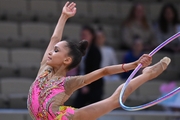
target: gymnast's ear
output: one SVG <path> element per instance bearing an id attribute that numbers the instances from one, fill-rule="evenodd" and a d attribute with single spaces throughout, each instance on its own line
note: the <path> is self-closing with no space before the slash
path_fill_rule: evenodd
<path id="1" fill-rule="evenodd" d="M 68 56 L 68 57 L 65 58 L 63 62 L 65 63 L 63 64 L 70 65 L 72 62 L 72 58 Z"/>

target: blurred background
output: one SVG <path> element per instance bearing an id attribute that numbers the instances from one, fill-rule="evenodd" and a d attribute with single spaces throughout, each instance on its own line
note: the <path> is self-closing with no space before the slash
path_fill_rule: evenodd
<path id="1" fill-rule="evenodd" d="M 96 64 L 96 60 L 99 60 L 98 68 L 104 67 L 109 65 L 125 63 L 131 62 L 136 60 L 143 54 L 148 53 L 161 43 L 179 31 L 180 31 L 180 26 L 179 22 L 180 18 L 180 0 L 74 0 L 77 4 L 77 14 L 72 18 L 67 21 L 63 35 L 63 39 L 69 39 L 77 42 L 83 39 L 92 40 L 100 53 L 100 58 L 98 55 L 90 56 L 89 58 L 93 64 Z M 42 57 L 48 44 L 56 24 L 61 13 L 62 8 L 66 1 L 62 0 L 0 0 L 0 120 L 31 120 L 28 114 L 26 103 L 29 89 L 30 86 L 35 79 L 39 68 Z M 153 64 L 159 61 L 162 57 L 167 56 L 171 58 L 171 63 L 165 71 L 157 78 L 148 82 L 136 90 L 127 100 L 125 104 L 129 106 L 134 106 L 143 104 L 151 101 L 171 91 L 180 86 L 180 38 L 178 38 L 164 48 L 153 56 Z M 128 112 L 120 108 L 100 118 L 99 120 L 180 120 L 180 93 L 159 104 L 141 111 L 135 112 Z M 104 99 L 111 95 L 119 85 L 125 81 L 132 71 L 111 76 L 107 76 L 102 79 L 101 86 L 102 90 L 96 95 L 98 99 Z M 76 105 L 76 101 L 79 94 L 76 91 L 71 98 L 67 101 L 67 105 Z M 84 73 L 80 66 L 76 69 L 74 69 L 67 74 L 69 75 L 78 75 Z M 90 100 L 83 104 L 85 104 L 90 104 Z M 141 74 L 141 69 L 137 74 Z M 93 89 L 98 91 L 98 87 Z M 82 91 L 86 89 L 85 87 Z"/>

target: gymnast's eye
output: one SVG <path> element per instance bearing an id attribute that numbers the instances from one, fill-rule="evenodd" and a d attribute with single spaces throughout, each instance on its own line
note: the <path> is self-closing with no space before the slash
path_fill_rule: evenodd
<path id="1" fill-rule="evenodd" d="M 54 52 L 58 52 L 59 51 L 56 47 L 54 50 Z"/>

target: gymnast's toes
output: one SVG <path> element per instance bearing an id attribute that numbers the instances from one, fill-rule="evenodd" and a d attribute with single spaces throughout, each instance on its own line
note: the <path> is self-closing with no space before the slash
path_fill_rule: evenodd
<path id="1" fill-rule="evenodd" d="M 171 61 L 172 60 L 168 57 L 164 57 L 164 58 L 160 60 L 161 64 L 163 68 L 164 71 L 170 63 Z"/>
<path id="2" fill-rule="evenodd" d="M 164 57 L 164 58 L 159 61 L 159 62 L 152 66 L 147 67 L 143 70 L 143 74 L 147 73 L 148 74 L 150 75 L 151 79 L 155 78 L 156 77 L 162 73 L 167 67 L 171 61 L 171 59 L 167 57 Z"/>

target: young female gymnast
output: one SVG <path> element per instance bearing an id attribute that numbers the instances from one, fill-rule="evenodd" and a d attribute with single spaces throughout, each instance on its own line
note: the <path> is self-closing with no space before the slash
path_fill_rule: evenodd
<path id="1" fill-rule="evenodd" d="M 30 89 L 28 97 L 28 107 L 30 114 L 34 120 L 94 120 L 116 108 L 121 107 L 118 101 L 119 95 L 123 85 L 120 85 L 114 93 L 113 95 L 106 99 L 96 103 L 77 109 L 67 106 L 63 106 L 64 102 L 68 99 L 75 90 L 93 82 L 102 77 L 106 75 L 115 74 L 134 69 L 140 62 L 144 67 L 148 66 L 152 61 L 151 57 L 147 55 L 143 55 L 140 59 L 134 62 L 126 64 L 110 66 L 100 69 L 88 74 L 81 76 L 65 77 L 68 70 L 72 69 L 79 64 L 87 46 L 87 41 L 81 41 L 77 46 L 74 42 L 66 41 L 60 41 L 61 39 L 64 26 L 67 19 L 75 15 L 76 11 L 76 4 L 67 2 L 63 8 L 61 16 L 58 22 L 48 47 L 41 62 L 41 66 L 36 79 L 33 83 Z M 142 74 L 133 79 L 128 86 L 123 99 L 125 101 L 129 95 L 141 85 L 151 79 L 155 78 L 165 70 L 171 59 L 167 58 L 163 58 L 160 62 L 150 67 L 145 68 Z"/>

